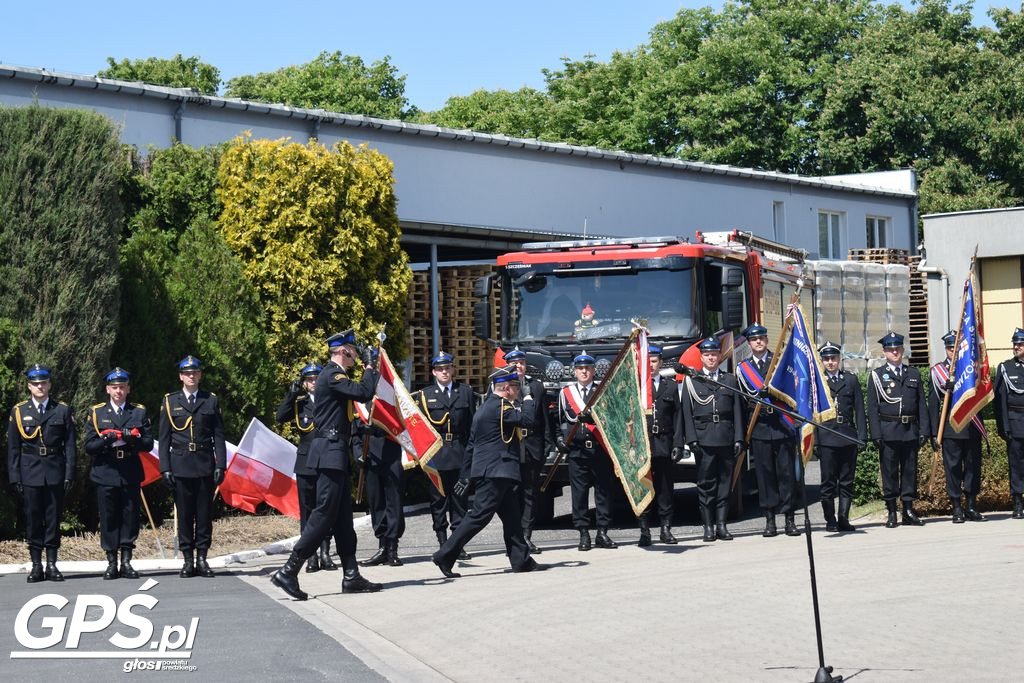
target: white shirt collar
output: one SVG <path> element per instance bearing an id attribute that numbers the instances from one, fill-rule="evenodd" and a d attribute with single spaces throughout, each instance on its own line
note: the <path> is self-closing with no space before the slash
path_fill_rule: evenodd
<path id="1" fill-rule="evenodd" d="M 892 372 L 897 373 L 901 372 L 902 368 L 902 363 L 898 365 L 894 365 L 890 363 L 887 362 L 887 365 Z"/>
<path id="2" fill-rule="evenodd" d="M 192 396 L 196 396 L 198 392 L 192 393 L 188 391 L 183 389 L 183 394 L 187 402 Z"/>
<path id="3" fill-rule="evenodd" d="M 37 402 L 33 398 L 33 402 L 38 412 L 44 412 L 48 404 L 48 397 L 41 402 Z"/>
<path id="4" fill-rule="evenodd" d="M 445 392 L 451 387 L 451 383 L 450 383 L 446 385 L 442 385 L 439 383 L 436 385 L 439 387 L 440 391 Z"/>
<path id="5" fill-rule="evenodd" d="M 124 409 L 126 405 L 126 401 L 125 403 L 120 405 L 120 406 L 112 401 L 111 400 L 110 404 L 115 412 L 117 412 Z"/>

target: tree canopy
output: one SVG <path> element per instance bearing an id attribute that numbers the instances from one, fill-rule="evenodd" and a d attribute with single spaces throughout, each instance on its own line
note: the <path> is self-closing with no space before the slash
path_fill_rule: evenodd
<path id="1" fill-rule="evenodd" d="M 112 57 L 107 58 L 108 68 L 98 71 L 97 76 L 107 78 L 140 82 L 171 87 L 193 88 L 201 93 L 211 95 L 216 94 L 221 83 L 220 72 L 215 66 L 202 62 L 199 56 L 184 57 L 179 53 L 168 59 L 152 57 L 132 60 L 124 59 L 118 62 Z"/>

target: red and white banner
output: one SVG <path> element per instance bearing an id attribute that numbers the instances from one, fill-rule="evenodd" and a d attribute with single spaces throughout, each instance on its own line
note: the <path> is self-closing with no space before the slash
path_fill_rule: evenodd
<path id="1" fill-rule="evenodd" d="M 154 439 L 153 448 L 151 452 L 141 452 L 139 453 L 144 473 L 144 478 L 141 486 L 146 486 L 162 478 L 159 465 L 158 448 L 158 442 Z"/>
<path id="2" fill-rule="evenodd" d="M 645 328 L 639 327 L 639 332 L 635 335 L 634 342 L 638 365 L 637 370 L 643 410 L 648 414 L 653 413 L 653 384 L 649 360 L 648 333 Z"/>
<path id="3" fill-rule="evenodd" d="M 743 335 L 735 335 L 731 332 L 721 331 L 716 335 L 721 344 L 719 366 L 730 360 L 734 367 L 751 355 L 750 347 Z M 680 357 L 679 362 L 699 372 L 703 367 L 700 350 L 698 346 L 703 340 L 702 338 L 690 346 Z M 677 381 L 682 381 L 683 375 L 677 375 Z"/>
<path id="4" fill-rule="evenodd" d="M 266 503 L 283 514 L 299 519 L 299 507 L 296 481 L 293 474 L 296 454 L 296 446 L 280 436 L 254 418 L 250 423 L 238 446 L 228 445 L 229 459 L 224 479 L 219 489 L 220 495 L 229 505 L 253 513 L 260 503 Z"/>

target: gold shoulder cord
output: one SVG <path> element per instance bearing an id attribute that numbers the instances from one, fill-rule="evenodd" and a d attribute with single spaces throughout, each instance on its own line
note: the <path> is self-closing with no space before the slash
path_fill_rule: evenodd
<path id="1" fill-rule="evenodd" d="M 442 425 L 446 425 L 447 434 L 451 434 L 450 416 L 450 412 L 446 412 L 442 417 L 437 420 L 433 419 L 427 407 L 426 402 L 425 394 L 422 390 L 420 393 L 420 401 L 424 414 L 431 423 L 438 426 Z"/>
<path id="2" fill-rule="evenodd" d="M 100 436 L 101 434 L 100 430 L 98 426 L 97 417 L 97 412 L 98 408 L 103 406 L 104 404 L 101 403 L 92 407 L 92 411 L 91 420 L 97 435 Z"/>
<path id="3" fill-rule="evenodd" d="M 190 442 L 194 441 L 192 428 L 193 416 L 189 415 L 184 424 L 180 428 L 175 424 L 172 418 L 171 411 L 169 404 L 169 398 L 170 394 L 165 394 L 165 409 L 170 426 L 175 431 L 181 432 L 188 428 L 190 433 Z"/>
<path id="4" fill-rule="evenodd" d="M 314 429 L 314 425 L 312 419 L 308 428 L 302 427 L 300 419 L 299 400 L 300 399 L 296 398 L 294 404 L 294 419 L 297 429 L 301 432 L 306 433 Z"/>
<path id="5" fill-rule="evenodd" d="M 25 402 L 15 407 L 16 424 L 19 432 L 22 438 L 27 441 L 30 441 L 38 437 L 42 442 L 41 425 L 36 425 L 35 431 L 30 434 L 26 433 L 25 429 L 22 422 L 20 406 L 28 402 Z"/>
<path id="6" fill-rule="evenodd" d="M 503 442 L 507 444 L 511 443 L 511 442 L 514 437 L 516 432 L 515 428 L 513 428 L 512 432 L 507 438 L 505 437 L 504 413 L 506 410 L 515 409 L 514 404 L 506 399 L 502 398 L 501 410 L 499 415 L 500 429 L 500 435 Z M 508 404 L 508 408 L 506 408 L 506 403 Z"/>

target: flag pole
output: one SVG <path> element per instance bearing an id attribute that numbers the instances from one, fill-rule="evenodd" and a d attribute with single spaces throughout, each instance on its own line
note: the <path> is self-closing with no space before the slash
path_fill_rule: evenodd
<path id="1" fill-rule="evenodd" d="M 153 517 L 144 492 L 144 490 L 140 485 L 140 495 L 143 506 L 149 522 L 156 536 L 156 541 L 161 558 L 165 558 L 164 550 Z"/>
<path id="2" fill-rule="evenodd" d="M 367 417 L 366 432 L 364 436 L 360 470 L 356 488 L 355 501 L 357 505 L 362 504 L 363 496 L 365 491 L 366 473 L 366 467 L 368 463 L 368 452 L 373 424 L 372 420 L 373 416 L 375 401 L 371 398 L 369 407 L 367 411 Z M 386 335 L 384 331 L 387 323 L 385 322 L 377 336 L 378 342 L 378 352 L 377 357 L 379 360 L 381 346 L 386 339 Z"/>

